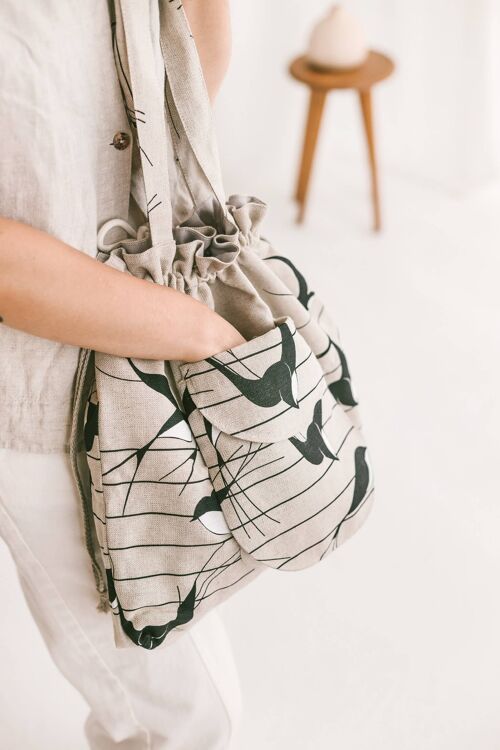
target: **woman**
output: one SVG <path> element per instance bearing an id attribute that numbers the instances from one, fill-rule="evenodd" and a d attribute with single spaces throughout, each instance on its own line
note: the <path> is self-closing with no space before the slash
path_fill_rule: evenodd
<path id="1" fill-rule="evenodd" d="M 67 453 L 75 372 L 79 346 L 128 357 L 195 361 L 240 343 L 244 340 L 234 327 L 204 305 L 179 292 L 122 273 L 95 261 L 97 231 L 109 218 L 121 216 L 135 227 L 144 222 L 146 209 L 133 186 L 140 184 L 137 150 L 123 104 L 113 54 L 113 3 L 100 0 L 30 3 L 29 12 L 14 0 L 3 0 L 0 36 L 0 113 L 3 126 L 0 147 L 0 409 L 0 534 L 9 546 L 28 605 L 57 666 L 91 706 L 84 730 L 91 748 L 226 749 L 241 711 L 238 680 L 227 636 L 217 613 L 211 612 L 176 643 L 153 653 L 137 648 L 116 650 L 109 620 L 96 610 L 94 583 L 80 527 L 78 503 Z M 212 101 L 215 97 L 230 60 L 230 26 L 227 0 L 183 0 Z M 157 9 L 152 14 L 152 36 L 157 35 Z"/>

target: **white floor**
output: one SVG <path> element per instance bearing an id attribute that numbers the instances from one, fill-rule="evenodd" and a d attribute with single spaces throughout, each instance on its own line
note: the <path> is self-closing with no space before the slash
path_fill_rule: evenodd
<path id="1" fill-rule="evenodd" d="M 244 722 L 235 750 L 496 750 L 500 747 L 498 699 L 500 688 L 500 545 L 499 460 L 500 304 L 497 293 L 499 273 L 500 188 L 456 198 L 395 177 L 386 177 L 383 185 L 386 229 L 380 236 L 371 235 L 369 207 L 363 181 L 346 176 L 326 188 L 315 182 L 306 226 L 299 229 L 293 224 L 293 206 L 283 194 L 260 195 L 270 206 L 262 233 L 298 263 L 339 322 L 363 414 L 376 475 L 376 502 L 368 522 L 352 539 L 317 567 L 293 575 L 269 572 L 225 604 L 222 610 L 234 644 L 246 703 Z M 15 574 L 4 547 L 0 547 L 0 594 L 3 606 L 0 622 L 0 733 L 9 739 L 0 743 L 10 750 L 84 750 L 81 726 L 87 708 L 53 668 L 17 589 Z M 26 722 L 16 721 L 22 704 Z"/>
<path id="2" fill-rule="evenodd" d="M 240 749 L 341 750 L 498 750 L 500 744 L 499 692 L 500 688 L 500 601 L 497 593 L 500 570 L 499 436 L 500 302 L 498 294 L 500 190 L 492 189 L 468 199 L 451 198 L 392 178 L 384 183 L 386 231 L 378 238 L 368 233 L 369 215 L 362 191 L 344 189 L 323 212 L 319 185 L 313 193 L 307 226 L 298 231 L 288 223 L 289 209 L 274 212 L 269 232 L 277 246 L 293 255 L 337 314 L 359 396 L 376 474 L 376 504 L 364 528 L 322 566 L 283 580 L 270 577 L 227 608 L 248 699 Z M 310 609 L 309 618 L 295 616 L 298 603 Z"/>

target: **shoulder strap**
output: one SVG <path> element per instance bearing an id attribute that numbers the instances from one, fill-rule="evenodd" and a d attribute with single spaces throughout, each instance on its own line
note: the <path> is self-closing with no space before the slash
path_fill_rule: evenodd
<path id="1" fill-rule="evenodd" d="M 212 108 L 195 42 L 181 0 L 159 0 L 160 20 L 160 42 L 166 72 L 165 83 L 165 103 L 167 120 L 170 126 L 172 139 L 183 175 L 195 206 L 204 200 L 210 193 L 214 194 L 225 213 L 225 198 L 214 126 Z"/>
<path id="2" fill-rule="evenodd" d="M 166 126 L 163 111 L 163 81 L 159 81 L 156 74 L 157 70 L 151 36 L 150 7 L 148 0 L 115 0 L 116 26 L 116 43 L 126 54 L 119 54 L 120 69 L 124 79 L 122 86 L 130 119 L 136 128 L 148 210 L 148 219 L 152 244 L 157 245 L 167 244 L 166 250 L 169 255 L 176 250 L 172 232 L 172 212 L 168 173 L 167 142 Z"/>
<path id="3" fill-rule="evenodd" d="M 152 245 L 162 246 L 162 253 L 172 261 L 175 253 L 172 222 L 172 203 L 169 186 L 168 165 L 168 130 L 170 134 L 178 167 L 184 179 L 195 208 L 210 196 L 214 196 L 228 218 L 222 181 L 211 105 L 195 43 L 182 5 L 181 0 L 157 0 L 160 26 L 160 44 L 164 67 L 163 76 L 159 80 L 156 52 L 152 38 L 151 7 L 155 5 L 148 0 L 115 0 L 116 31 L 115 36 L 122 88 L 129 116 L 136 129 L 144 180 Z"/>

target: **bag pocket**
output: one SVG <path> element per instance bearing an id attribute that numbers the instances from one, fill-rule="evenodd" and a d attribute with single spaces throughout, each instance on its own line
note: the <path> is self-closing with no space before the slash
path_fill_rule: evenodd
<path id="1" fill-rule="evenodd" d="M 199 361 L 179 365 L 179 388 L 186 414 L 215 489 L 214 503 L 222 510 L 230 530 L 243 550 L 261 563 L 271 567 L 292 570 L 308 567 L 326 555 L 358 527 L 363 516 L 361 508 L 372 495 L 371 475 L 361 434 L 329 391 L 320 363 L 290 317 L 276 318 L 274 328 L 236 347 Z M 341 527 L 354 515 L 358 516 L 350 533 Z M 199 515 L 214 509 L 199 507 Z"/>

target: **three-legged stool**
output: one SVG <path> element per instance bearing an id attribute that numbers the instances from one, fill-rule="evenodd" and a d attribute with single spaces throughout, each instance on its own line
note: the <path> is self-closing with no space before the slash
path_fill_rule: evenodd
<path id="1" fill-rule="evenodd" d="M 292 61 L 288 70 L 294 78 L 310 86 L 310 102 L 305 132 L 302 156 L 295 196 L 299 206 L 297 221 L 302 222 L 304 217 L 311 171 L 326 98 L 329 92 L 336 89 L 353 89 L 358 92 L 368 148 L 374 217 L 373 226 L 377 232 L 381 227 L 380 204 L 378 183 L 377 166 L 373 130 L 371 89 L 377 83 L 388 77 L 394 69 L 394 63 L 383 54 L 372 51 L 363 65 L 353 70 L 339 71 L 322 70 L 312 67 L 308 62 L 306 56 L 301 56 Z"/>

